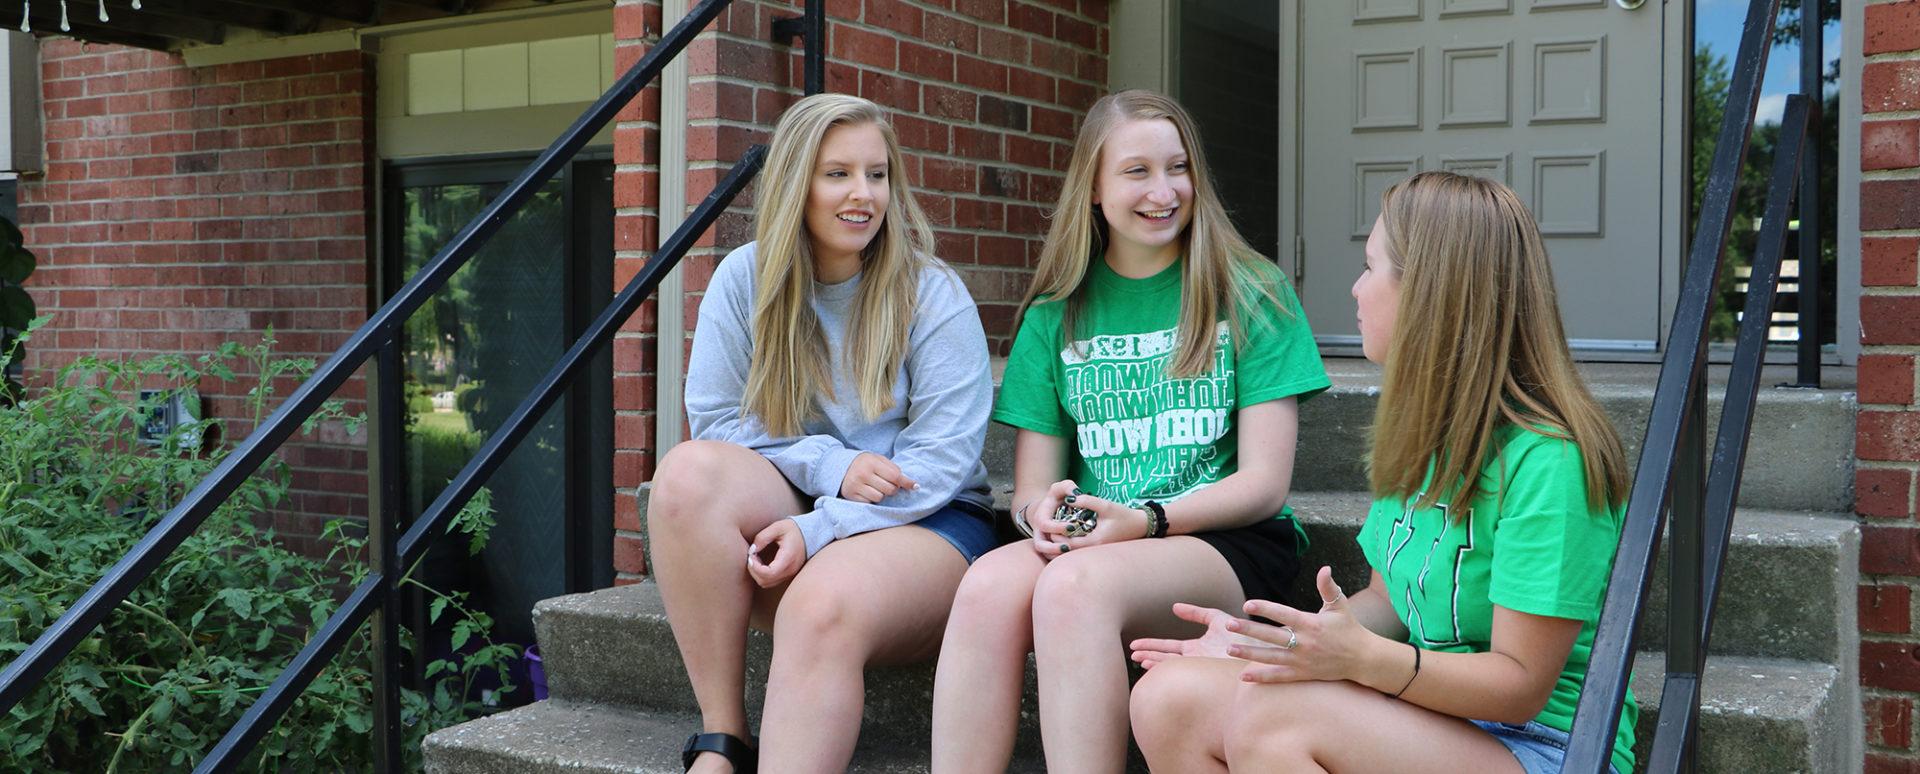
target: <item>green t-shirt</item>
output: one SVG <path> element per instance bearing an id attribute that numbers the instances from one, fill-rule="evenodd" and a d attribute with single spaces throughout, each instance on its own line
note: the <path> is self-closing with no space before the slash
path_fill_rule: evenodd
<path id="1" fill-rule="evenodd" d="M 1170 503 L 1237 470 L 1235 412 L 1242 407 L 1293 396 L 1304 401 L 1330 385 L 1297 297 L 1278 270 L 1261 270 L 1286 310 L 1267 302 L 1241 312 L 1245 348 L 1235 347 L 1231 327 L 1223 320 L 1216 328 L 1218 347 L 1212 372 L 1200 377 L 1172 378 L 1166 373 L 1176 348 L 1184 259 L 1145 279 L 1125 279 L 1097 258 L 1092 263 L 1073 347 L 1062 344 L 1063 302 L 1041 302 L 1030 306 L 1016 335 L 992 419 L 1018 428 L 1073 439 L 1069 476 L 1096 497 L 1137 506 L 1148 499 Z M 1290 510 L 1276 516 L 1291 520 Z"/>
<path id="2" fill-rule="evenodd" d="M 1575 443 L 1507 424 L 1495 432 L 1494 453 L 1483 466 L 1479 492 L 1464 514 L 1444 497 L 1434 506 L 1416 511 L 1409 506 L 1419 497 L 1375 500 L 1357 539 L 1370 565 L 1383 576 L 1393 607 L 1417 646 L 1435 651 L 1473 653 L 1490 650 L 1493 604 L 1521 613 L 1583 621 L 1583 626 L 1545 708 L 1534 720 L 1561 731 L 1569 731 L 1586 675 L 1595 632 L 1624 517 L 1621 507 L 1589 508 L 1582 455 Z M 1621 772 L 1631 772 L 1637 705 L 1629 692 L 1619 722 L 1611 763 Z"/>

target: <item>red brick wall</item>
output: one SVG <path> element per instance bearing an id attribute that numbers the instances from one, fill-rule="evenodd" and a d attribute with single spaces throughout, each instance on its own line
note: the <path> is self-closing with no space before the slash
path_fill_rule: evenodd
<path id="1" fill-rule="evenodd" d="M 957 267 L 978 303 L 989 338 L 1000 354 L 1010 345 L 1012 313 L 1026 287 L 1046 228 L 1045 214 L 1057 195 L 1079 117 L 1106 89 L 1108 0 L 828 0 L 828 91 L 864 95 L 887 108 L 908 156 L 906 173 L 936 226 L 939 256 Z M 770 26 L 776 17 L 798 15 L 798 4 L 768 0 L 738 0 L 689 50 L 688 205 L 700 200 L 752 143 L 765 142 L 781 111 L 800 95 L 800 49 L 772 43 Z M 639 260 L 652 246 L 657 114 L 648 109 L 620 128 L 630 142 L 617 142 L 616 205 L 626 226 L 620 228 L 620 260 Z M 651 448 L 651 359 L 628 371 L 616 364 L 616 382 L 631 378 L 645 406 L 624 414 L 640 420 L 616 438 L 619 512 L 616 567 L 625 578 L 646 571 L 640 562 L 629 488 L 650 477 L 657 450 Z M 720 257 L 752 238 L 750 196 L 743 196 L 686 261 L 686 320 L 690 332 L 699 297 Z M 658 5 L 651 0 L 622 0 L 616 12 L 616 37 L 623 41 L 657 33 Z M 626 353 L 652 357 L 651 322 L 637 321 Z"/>
<path id="2" fill-rule="evenodd" d="M 28 287 L 52 322 L 34 341 L 27 366 L 40 375 L 83 354 L 138 357 L 164 353 L 202 354 L 229 340 L 253 344 L 268 325 L 275 329 L 281 355 L 326 358 L 367 315 L 368 180 L 371 59 L 359 53 L 335 53 L 193 69 L 175 55 L 49 38 L 41 44 L 47 167 L 44 176 L 21 180 L 20 216 L 28 245 L 40 258 Z M 270 523 L 300 547 L 309 547 L 327 518 L 366 515 L 365 438 L 323 426 L 311 442 L 290 444 L 283 455 L 294 471 L 292 500 Z M 202 383 L 207 411 L 233 420 L 226 437 L 237 442 L 251 429 L 240 411 L 249 381 Z M 363 383 L 356 378 L 340 391 L 352 411 L 362 411 Z M 275 392 L 287 396 L 298 383 L 285 378 Z"/>
<path id="3" fill-rule="evenodd" d="M 1920 529 L 1914 529 L 1916 472 L 1920 472 L 1920 408 L 1916 408 L 1916 355 L 1920 355 L 1920 278 L 1916 278 L 1916 259 L 1920 254 L 1920 120 L 1913 117 L 1920 108 L 1920 0 L 1872 3 L 1866 7 L 1862 92 L 1860 223 L 1862 235 L 1861 358 L 1859 362 L 1859 415 L 1857 429 L 1856 511 L 1864 520 L 1859 607 L 1862 636 L 1861 664 L 1868 748 L 1865 766 L 1868 772 L 1920 772 L 1920 749 L 1914 748 L 1913 704 L 1920 691 L 1920 656 L 1910 611 L 1912 589 L 1920 580 Z"/>
<path id="4" fill-rule="evenodd" d="M 614 513 L 616 534 L 612 560 L 624 580 L 644 571 L 644 557 L 638 537 L 638 487 L 650 478 L 655 455 L 653 448 L 657 301 L 650 297 L 617 335 L 613 345 L 615 437 L 614 482 L 615 490 Z M 615 257 L 614 288 L 617 293 L 641 269 L 659 243 L 658 220 L 659 87 L 655 81 L 618 116 L 615 133 Z M 616 68 L 623 73 L 656 44 L 662 31 L 660 0 L 619 0 L 615 8 Z"/>

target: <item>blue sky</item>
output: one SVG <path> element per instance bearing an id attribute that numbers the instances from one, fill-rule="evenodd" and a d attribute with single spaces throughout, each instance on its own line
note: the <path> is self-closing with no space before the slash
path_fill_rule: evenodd
<path id="1" fill-rule="evenodd" d="M 1731 60 L 1736 54 L 1742 25 L 1748 4 L 1745 0 L 1698 0 L 1695 6 L 1695 34 L 1697 43 L 1708 45 L 1717 53 Z M 1755 114 L 1761 122 L 1778 122 L 1787 94 L 1798 91 L 1799 45 L 1791 44 L 1777 47 L 1770 53 L 1760 101 Z M 1838 59 L 1840 54 L 1840 27 L 1834 20 L 1826 20 L 1822 57 L 1831 62 Z"/>

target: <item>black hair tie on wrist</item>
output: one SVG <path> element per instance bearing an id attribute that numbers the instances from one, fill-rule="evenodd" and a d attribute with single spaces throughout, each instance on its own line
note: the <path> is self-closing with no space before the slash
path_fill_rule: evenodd
<path id="1" fill-rule="evenodd" d="M 1150 512 L 1148 538 L 1162 538 L 1168 535 L 1170 527 L 1163 504 L 1154 500 L 1147 500 L 1142 505 Z"/>

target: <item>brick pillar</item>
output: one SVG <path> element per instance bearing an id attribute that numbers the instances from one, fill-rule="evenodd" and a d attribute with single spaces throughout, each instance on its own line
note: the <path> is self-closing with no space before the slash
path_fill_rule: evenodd
<path id="1" fill-rule="evenodd" d="M 613 560 L 618 580 L 630 580 L 647 571 L 638 534 L 637 488 L 651 477 L 655 457 L 653 434 L 655 410 L 656 302 L 650 298 L 616 335 L 613 346 L 615 435 L 614 440 L 615 530 Z M 637 274 L 659 245 L 658 217 L 659 88 L 656 82 L 648 86 L 617 116 L 615 134 L 615 246 L 614 289 L 617 293 Z M 619 0 L 614 10 L 615 62 L 620 74 L 639 61 L 663 33 L 660 0 Z"/>
<path id="2" fill-rule="evenodd" d="M 1920 585 L 1920 529 L 1916 529 L 1915 479 L 1920 470 L 1920 407 L 1916 407 L 1916 355 L 1920 355 L 1920 278 L 1916 278 L 1916 258 L 1920 256 L 1920 120 L 1913 117 L 1920 108 L 1920 0 L 1872 3 L 1866 7 L 1862 92 L 1860 224 L 1862 236 L 1861 357 L 1858 370 L 1860 407 L 1856 440 L 1856 509 L 1863 522 L 1859 608 L 1868 772 L 1920 772 L 1920 749 L 1914 745 L 1913 702 L 1920 693 L 1920 653 L 1910 611 L 1913 586 Z"/>

